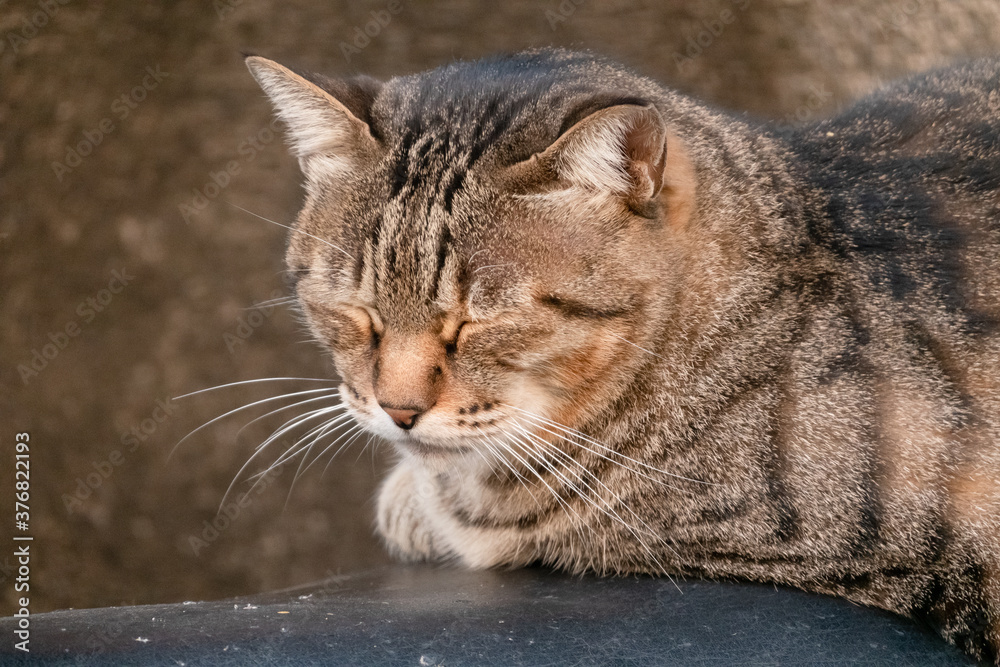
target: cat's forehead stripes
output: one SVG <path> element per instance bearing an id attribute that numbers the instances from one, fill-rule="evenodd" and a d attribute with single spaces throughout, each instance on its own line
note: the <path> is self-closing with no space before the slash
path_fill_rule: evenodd
<path id="1" fill-rule="evenodd" d="M 395 78 L 383 84 L 365 118 L 381 147 L 381 158 L 371 168 L 362 201 L 348 223 L 361 227 L 355 235 L 352 275 L 360 299 L 376 306 L 389 319 L 413 325 L 427 320 L 443 309 L 460 307 L 470 292 L 476 276 L 468 258 L 492 245 L 484 228 L 494 226 L 492 209 L 474 201 L 496 168 L 514 164 L 544 150 L 569 127 L 595 109 L 615 104 L 638 104 L 642 100 L 609 93 L 609 81 L 602 80 L 606 66 L 589 57 L 563 52 L 542 52 L 513 59 L 500 58 L 452 66 L 412 76 Z"/>
<path id="2" fill-rule="evenodd" d="M 400 199 L 387 203 L 356 259 L 354 278 L 359 300 L 371 304 L 390 321 L 407 328 L 418 329 L 443 311 L 456 307 L 467 291 L 465 261 L 456 250 L 456 242 L 449 219 L 439 211 L 426 212 L 421 204 L 406 207 Z"/>

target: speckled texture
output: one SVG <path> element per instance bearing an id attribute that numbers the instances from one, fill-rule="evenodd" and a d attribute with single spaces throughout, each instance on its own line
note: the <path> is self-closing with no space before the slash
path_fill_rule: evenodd
<path id="1" fill-rule="evenodd" d="M 535 569 L 499 573 L 398 566 L 360 574 L 336 577 L 298 589 L 225 601 L 54 612 L 34 617 L 30 656 L 20 655 L 7 643 L 0 643 L 0 660 L 5 665 L 71 665 L 75 667 L 211 665 L 215 667 L 257 665 L 428 665 L 630 665 L 864 665 L 868 667 L 958 667 L 973 664 L 956 650 L 911 621 L 835 599 L 761 585 L 736 585 L 705 581 L 671 582 L 664 578 L 576 578 Z M 0 633 L 13 633 L 15 618 L 0 619 Z"/>
<path id="2" fill-rule="evenodd" d="M 416 71 L 460 57 L 548 44 L 596 49 L 712 103 L 791 121 L 818 117 L 891 78 L 953 60 L 1000 51 L 1000 6 L 991 1 L 846 2 L 836 8 L 789 0 L 687 3 L 670 8 L 621 2 L 562 4 L 566 21 L 557 21 L 560 3 L 408 3 L 347 63 L 340 47 L 386 3 L 281 3 L 253 0 L 159 4 L 68 0 L 28 40 L 21 20 L 40 10 L 34 2 L 0 3 L 0 286 L 0 441 L 9 453 L 16 431 L 30 431 L 32 448 L 32 610 L 220 597 L 282 587 L 384 561 L 371 533 L 373 485 L 384 463 L 357 448 L 321 475 L 317 466 L 300 481 L 282 513 L 294 470 L 287 469 L 196 557 L 189 541 L 213 518 L 227 486 L 267 428 L 234 435 L 247 419 L 218 422 L 183 444 L 169 461 L 167 453 L 189 430 L 243 402 L 278 390 L 223 391 L 174 403 L 172 414 L 133 450 L 125 434 L 157 413 L 157 400 L 220 383 L 270 376 L 324 376 L 330 365 L 289 312 L 280 306 L 231 354 L 226 343 L 253 304 L 281 293 L 283 231 L 221 202 L 225 200 L 287 224 L 300 203 L 299 174 L 277 138 L 243 143 L 269 125 L 271 111 L 238 56 L 245 49 L 326 73 L 362 71 L 378 76 Z M 239 170 L 216 198 L 186 223 L 181 209 L 233 160 Z M 115 128 L 60 180 L 51 165 L 66 158 L 66 146 L 94 137 L 104 118 Z M 50 334 L 67 345 L 24 384 L 17 369 L 50 342 Z M 96 467 L 112 473 L 69 514 L 63 502 Z M 4 615 L 12 611 L 10 556 L 0 556 Z M 145 80 L 149 87 L 133 110 L 115 101 Z M 10 502 L 0 503 L 0 538 L 11 530 Z M 117 295 L 103 295 L 116 270 L 129 282 Z M 702 39 L 701 56 L 681 61 L 690 40 Z M 90 320 L 86 298 L 112 297 Z M 76 336 L 57 336 L 71 321 L 81 328 Z M 12 479 L 4 472 L 0 492 L 9 497 Z M 168 74 L 159 82 L 145 68 Z"/>

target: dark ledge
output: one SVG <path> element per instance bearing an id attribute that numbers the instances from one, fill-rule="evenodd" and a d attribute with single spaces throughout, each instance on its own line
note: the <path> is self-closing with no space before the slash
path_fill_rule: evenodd
<path id="1" fill-rule="evenodd" d="M 145 665 L 474 665 L 478 664 L 577 665 L 635 664 L 722 665 L 802 664 L 967 665 L 971 662 L 933 633 L 901 618 L 836 599 L 771 586 L 700 581 L 677 582 L 645 578 L 574 578 L 537 569 L 508 572 L 475 572 L 427 567 L 396 567 L 353 576 L 337 577 L 314 585 L 236 600 L 50 612 L 31 616 L 30 657 L 13 649 L 16 618 L 0 618 L 0 664 Z"/>

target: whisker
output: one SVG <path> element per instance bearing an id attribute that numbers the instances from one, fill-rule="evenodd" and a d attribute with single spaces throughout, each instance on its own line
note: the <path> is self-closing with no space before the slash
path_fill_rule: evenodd
<path id="1" fill-rule="evenodd" d="M 286 303 L 292 303 L 298 300 L 297 296 L 292 295 L 290 296 L 279 297 L 255 303 L 250 306 L 243 309 L 244 310 L 253 310 L 271 306 L 275 306 Z"/>
<path id="2" fill-rule="evenodd" d="M 529 456 L 541 464 L 543 468 L 556 475 L 561 481 L 572 489 L 577 496 L 587 500 L 573 485 L 556 471 L 545 461 L 538 456 L 532 453 L 533 448 L 527 445 L 517 437 L 505 432 L 505 436 L 513 442 L 519 445 L 525 452 Z M 582 541 L 585 539 L 581 525 L 589 529 L 591 533 L 595 532 L 593 527 L 581 519 L 581 523 L 573 523 L 573 526 Z M 569 508 L 569 504 L 557 493 L 550 487 L 549 488 L 558 502 L 560 500 L 562 505 Z M 533 467 L 527 466 L 542 480 L 540 474 L 535 471 Z M 573 514 L 580 518 L 574 509 Z"/>
<path id="3" fill-rule="evenodd" d="M 476 251 L 466 260 L 467 264 L 471 264 L 473 259 L 479 254 L 487 251 L 487 248 L 482 248 Z"/>
<path id="4" fill-rule="evenodd" d="M 486 266 L 477 267 L 472 274 L 476 274 L 481 271 L 486 269 L 495 268 L 499 268 L 509 266 L 517 266 L 513 263 L 503 263 L 505 264 L 484 265 Z"/>
<path id="5" fill-rule="evenodd" d="M 313 419 L 347 409 L 342 403 L 337 405 L 322 407 L 311 410 L 287 420 L 270 436 L 257 446 L 257 450 L 261 450 L 265 448 L 276 439 Z M 328 422 L 324 421 L 297 439 L 293 446 L 299 442 L 304 438 L 308 437 L 325 426 Z"/>
<path id="6" fill-rule="evenodd" d="M 603 502 L 603 507 L 594 499 L 583 493 L 572 483 L 566 483 L 578 496 L 597 510 L 623 526 L 633 537 L 649 558 L 649 562 L 655 566 L 676 586 L 676 584 L 661 560 L 643 538 L 638 529 L 624 519 L 614 510 L 609 501 L 601 497 L 582 477 L 579 473 L 575 473 L 576 477 L 598 498 Z M 676 554 L 676 550 L 668 544 L 658 535 L 615 494 L 595 476 L 591 476 L 606 489 L 618 502 L 624 508 L 643 526 L 645 534 L 653 538 Z M 581 464 L 548 443 L 542 442 L 556 451 L 566 456 L 568 460 L 585 470 Z M 546 468 L 560 478 L 565 479 L 557 471 L 553 465 Z"/>
<path id="7" fill-rule="evenodd" d="M 353 261 L 355 259 L 348 252 L 336 245 L 324 239 L 299 229 L 269 219 L 230 202 L 226 201 L 227 204 L 243 211 L 260 219 L 284 228 L 296 233 L 300 233 L 315 239 L 339 251 Z"/>
<path id="8" fill-rule="evenodd" d="M 310 378 L 288 377 L 276 377 L 272 378 L 262 378 L 228 383 L 202 389 L 175 397 L 170 400 L 178 400 L 200 394 L 206 392 L 234 386 L 263 382 L 278 381 L 305 381 L 328 382 L 336 382 L 339 386 L 340 381 L 328 378 Z"/>
<path id="9" fill-rule="evenodd" d="M 601 499 L 607 509 L 595 506 L 601 511 L 621 524 L 633 535 L 655 563 L 659 564 L 659 560 L 648 546 L 644 543 L 635 526 L 625 521 L 612 507 L 609 501 L 601 497 L 595 489 L 589 484 L 581 473 L 572 471 L 568 468 L 568 464 L 573 464 L 585 473 L 589 472 L 580 462 L 551 443 L 546 441 L 519 425 L 512 424 L 518 431 L 528 438 L 552 452 L 563 460 L 565 465 L 594 496 Z M 595 475 L 590 474 L 591 478 L 607 492 L 610 496 L 642 526 L 643 532 L 665 546 L 678 556 L 677 551 L 658 534 L 633 510 L 625 503 L 623 499 Z M 580 494 L 586 501 L 587 498 Z M 664 574 L 668 574 L 664 568 Z"/>
<path id="10" fill-rule="evenodd" d="M 167 457 L 168 462 L 183 442 L 184 442 L 193 435 L 212 424 L 231 415 L 261 404 L 305 394 L 330 391 L 330 388 L 307 390 L 289 393 L 263 399 L 238 407 L 214 418 L 198 427 L 190 432 L 174 445 Z"/>
<path id="11" fill-rule="evenodd" d="M 533 467 L 517 454 L 512 447 L 502 441 L 494 439 L 494 442 L 504 450 L 518 460 L 527 469 L 535 475 L 538 479 L 549 491 L 557 502 L 569 512 L 571 512 L 578 520 L 583 521 L 579 515 L 548 483 Z M 483 431 L 477 427 L 481 435 L 486 435 Z"/>
<path id="12" fill-rule="evenodd" d="M 484 441 L 483 444 L 494 457 L 497 460 L 511 472 L 529 495 L 538 507 L 541 512 L 542 506 L 528 485 L 527 479 L 516 470 L 503 456 L 501 452 Z M 496 439 L 491 436 L 488 435 L 484 436 L 495 443 Z"/>
<path id="13" fill-rule="evenodd" d="M 625 463 L 614 459 L 588 447 L 585 445 L 562 434 L 549 430 L 542 425 L 533 422 L 532 426 L 538 429 L 563 440 L 580 449 L 629 471 L 638 476 L 668 488 L 684 493 L 688 493 L 689 491 L 655 478 L 644 472 L 636 469 Z M 633 460 L 628 457 L 624 457 L 628 460 Z M 618 453 L 611 450 L 614 453 Z"/>
<path id="14" fill-rule="evenodd" d="M 589 485 L 581 472 L 567 468 L 567 473 L 571 474 L 578 482 L 583 484 L 593 497 L 587 495 L 572 481 L 560 472 L 554 465 L 559 461 L 540 457 L 544 449 L 538 449 L 539 455 L 533 456 L 538 462 L 555 475 L 572 491 L 583 500 L 594 504 L 597 497 L 607 505 L 607 509 L 599 507 L 595 504 L 596 508 L 623 523 L 622 519 L 611 508 L 605 499 L 601 498 L 597 492 Z M 518 437 L 513 437 L 525 450 L 529 450 L 529 440 L 539 445 L 544 445 L 546 450 L 564 456 L 571 462 L 575 463 L 582 471 L 587 472 L 583 466 L 567 454 L 524 429 L 519 429 L 522 434 L 530 437 L 528 442 Z M 602 483 L 595 476 L 591 475 L 597 482 Z"/>
<path id="15" fill-rule="evenodd" d="M 326 449 L 322 450 L 310 463 L 306 464 L 310 452 L 315 445 L 320 442 L 322 438 L 333 429 L 335 423 L 339 423 L 340 418 L 332 420 L 330 424 L 316 435 L 304 449 L 304 454 L 290 486 L 283 509 L 283 513 L 286 510 L 292 494 L 297 483 L 300 478 L 319 458 Z M 341 434 L 330 446 L 336 443 L 338 439 L 344 437 L 345 434 Z M 359 426 L 356 425 L 346 432 L 349 433 Z"/>
<path id="16" fill-rule="evenodd" d="M 613 336 L 626 343 L 646 353 L 658 358 L 666 361 L 666 358 L 653 352 L 630 341 L 623 337 L 616 334 L 612 332 L 608 332 Z"/>
<path id="17" fill-rule="evenodd" d="M 286 268 L 279 271 L 278 273 L 312 272 L 317 272 L 324 271 L 329 272 L 340 271 L 343 269 L 332 267 L 318 268 L 312 267 L 296 268 Z"/>
<path id="18" fill-rule="evenodd" d="M 331 394 L 320 396 L 289 404 L 270 411 L 262 415 L 251 420 L 238 430 L 236 436 L 238 439 L 241 433 L 253 424 L 266 418 L 285 410 L 304 405 L 312 402 L 326 400 L 332 398 L 340 398 L 340 393 L 338 389 L 331 389 Z"/>
<path id="19" fill-rule="evenodd" d="M 362 436 L 366 434 L 366 430 L 358 424 L 357 428 L 358 432 L 338 448 L 331 456 L 321 474 L 321 478 L 325 476 L 326 472 L 335 459 L 344 449 L 348 448 L 351 444 Z M 317 456 L 317 460 L 337 442 L 333 443 Z M 351 432 L 352 429 L 344 433 L 345 435 Z"/>
<path id="20" fill-rule="evenodd" d="M 610 447 L 589 437 L 581 432 L 531 412 L 512 405 L 505 404 L 513 409 L 523 413 L 531 418 L 590 443 L 612 454 L 649 470 L 681 480 L 708 485 L 715 485 L 714 483 L 696 479 L 668 472 L 650 465 L 621 453 Z M 538 427 L 558 436 L 542 426 Z"/>
<path id="21" fill-rule="evenodd" d="M 301 452 L 307 449 L 314 442 L 316 437 L 322 437 L 327 432 L 343 422 L 347 421 L 352 417 L 348 414 L 341 414 L 331 418 L 314 427 L 306 433 L 301 436 L 283 453 L 278 458 L 271 466 L 279 466 L 298 455 Z M 289 426 L 284 429 L 286 432 L 293 429 L 309 420 L 313 419 L 318 416 L 325 416 L 326 412 L 321 414 L 314 414 L 311 416 L 300 420 L 295 424 Z M 313 438 L 309 445 L 301 444 L 309 438 Z M 333 412 L 332 408 L 329 412 Z"/>
<path id="22" fill-rule="evenodd" d="M 284 433 L 311 419 L 324 415 L 343 406 L 338 406 L 318 408 L 286 422 L 282 427 L 257 447 L 254 452 L 243 465 L 234 477 L 223 496 L 220 506 L 224 505 L 233 487 L 247 468 L 264 450 L 267 446 L 279 438 Z M 251 492 L 261 480 L 265 474 L 275 469 L 280 464 L 275 462 L 264 471 L 254 476 L 259 478 L 250 489 Z"/>

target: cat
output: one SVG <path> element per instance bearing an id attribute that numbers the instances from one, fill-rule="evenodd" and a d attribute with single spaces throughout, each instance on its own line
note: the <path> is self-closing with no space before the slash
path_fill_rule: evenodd
<path id="1" fill-rule="evenodd" d="M 462 62 L 383 82 L 364 76 L 338 79 L 295 71 L 256 55 L 246 62 L 284 123 L 305 178 L 306 198 L 290 236 L 286 259 L 310 330 L 332 353 L 346 409 L 366 431 L 392 443 L 400 459 L 379 491 L 376 526 L 390 550 L 405 560 L 452 561 L 473 568 L 542 564 L 574 572 L 711 577 L 773 582 L 839 596 L 925 621 L 976 659 L 997 662 L 1000 632 L 1000 60 L 979 61 L 911 78 L 872 95 L 833 118 L 798 127 L 771 125 L 711 109 L 599 56 L 552 48 Z"/>

